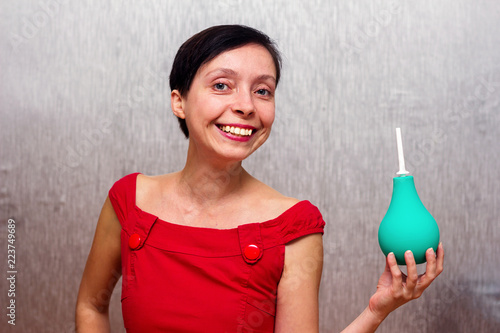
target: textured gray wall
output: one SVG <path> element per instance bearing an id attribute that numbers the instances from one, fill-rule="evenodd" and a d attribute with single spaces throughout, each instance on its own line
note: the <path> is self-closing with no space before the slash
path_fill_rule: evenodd
<path id="1" fill-rule="evenodd" d="M 488 0 L 402 1 L 228 1 L 85 1 L 27 0 L 1 2 L 0 74 L 1 149 L 0 154 L 0 244 L 2 263 L 0 277 L 0 332 L 71 332 L 76 294 L 100 209 L 110 186 L 121 176 L 136 171 L 154 175 L 178 170 L 183 165 L 187 145 L 170 110 L 167 77 L 174 54 L 184 40 L 205 27 L 225 23 L 243 23 L 261 29 L 276 39 L 285 57 L 284 77 L 277 96 L 277 119 L 271 140 L 244 164 L 250 172 L 283 193 L 311 201 L 319 206 L 328 224 L 325 236 L 325 263 L 321 293 L 321 332 L 340 331 L 366 306 L 385 263 L 377 242 L 377 229 L 390 201 L 392 178 L 397 169 L 394 127 L 402 127 L 408 169 L 413 173 L 421 199 L 439 223 L 446 252 L 446 270 L 420 299 L 396 311 L 382 325 L 379 332 L 492 332 L 500 326 L 499 214 L 500 172 L 499 154 L 500 68 L 500 3 Z M 16 220 L 16 327 L 7 324 L 7 218 Z M 111 300 L 112 324 L 115 332 L 122 332 L 118 287 Z"/>

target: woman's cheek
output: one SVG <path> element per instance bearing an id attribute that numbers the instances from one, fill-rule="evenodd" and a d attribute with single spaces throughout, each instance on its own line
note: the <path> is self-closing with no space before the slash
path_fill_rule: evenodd
<path id="1" fill-rule="evenodd" d="M 275 118 L 275 114 L 274 107 L 273 109 L 268 112 L 265 122 L 266 120 L 266 127 L 271 127 L 273 125 Z"/>

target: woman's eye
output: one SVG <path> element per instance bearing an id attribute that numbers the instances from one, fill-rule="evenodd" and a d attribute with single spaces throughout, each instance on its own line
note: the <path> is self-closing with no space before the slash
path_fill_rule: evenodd
<path id="1" fill-rule="evenodd" d="M 216 83 L 214 86 L 215 89 L 218 90 L 226 90 L 228 86 L 226 84 L 222 83 Z"/>
<path id="2" fill-rule="evenodd" d="M 258 89 L 256 93 L 263 96 L 268 96 L 270 95 L 270 91 L 266 89 Z"/>

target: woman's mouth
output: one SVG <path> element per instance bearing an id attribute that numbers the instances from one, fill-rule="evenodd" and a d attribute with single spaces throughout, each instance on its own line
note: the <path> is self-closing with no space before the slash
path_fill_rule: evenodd
<path id="1" fill-rule="evenodd" d="M 233 135 L 244 137 L 248 137 L 251 136 L 254 131 L 254 129 L 248 128 L 243 128 L 235 126 L 229 125 L 217 125 L 220 130 L 224 132 L 229 133 Z"/>

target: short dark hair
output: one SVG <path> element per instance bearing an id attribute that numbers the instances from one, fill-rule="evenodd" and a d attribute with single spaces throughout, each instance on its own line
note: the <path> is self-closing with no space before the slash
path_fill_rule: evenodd
<path id="1" fill-rule="evenodd" d="M 274 42 L 267 35 L 256 29 L 247 26 L 239 25 L 218 25 L 206 29 L 194 35 L 181 45 L 175 57 L 172 67 L 169 80 L 171 91 L 176 89 L 180 92 L 181 96 L 186 96 L 191 86 L 193 80 L 199 68 L 222 53 L 249 44 L 257 44 L 266 48 L 269 52 L 273 59 L 276 71 L 276 86 L 280 80 L 281 64 L 281 56 Z M 187 138 L 189 138 L 189 133 L 185 119 L 178 118 L 180 128 Z"/>

